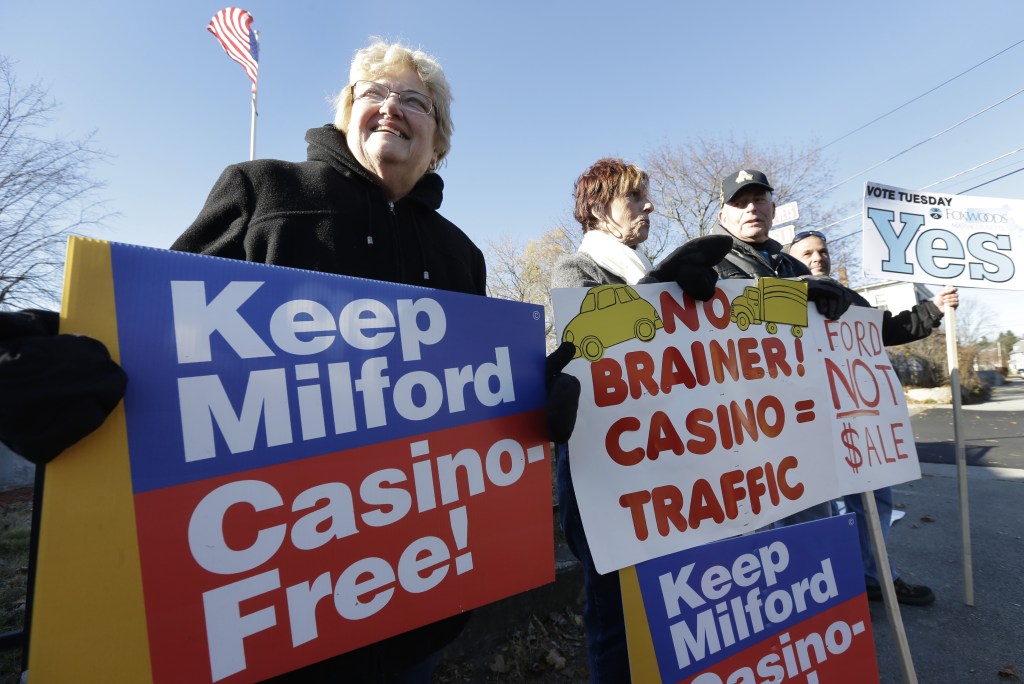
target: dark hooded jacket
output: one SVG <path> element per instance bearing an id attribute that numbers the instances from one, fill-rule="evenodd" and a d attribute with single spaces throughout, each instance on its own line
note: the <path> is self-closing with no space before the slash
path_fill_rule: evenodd
<path id="1" fill-rule="evenodd" d="M 290 267 L 481 295 L 485 294 L 485 265 L 482 253 L 460 229 L 437 212 L 442 200 L 443 180 L 435 173 L 425 174 L 406 197 L 390 203 L 378 181 L 358 163 L 349 151 L 343 134 L 330 125 L 307 131 L 307 161 L 295 163 L 276 160 L 259 160 L 232 165 L 221 174 L 197 219 L 174 243 L 171 249 Z"/>
<path id="2" fill-rule="evenodd" d="M 378 182 L 352 157 L 342 133 L 329 125 L 307 131 L 308 160 L 297 163 L 274 160 L 259 160 L 232 165 L 222 173 L 195 222 L 175 242 L 171 249 L 237 259 L 479 295 L 485 295 L 485 265 L 482 253 L 460 229 L 436 212 L 442 201 L 443 182 L 437 174 L 427 173 L 406 197 L 390 203 Z M 444 647 L 458 635 L 470 614 L 463 613 L 275 678 L 280 682 L 384 682 Z"/>

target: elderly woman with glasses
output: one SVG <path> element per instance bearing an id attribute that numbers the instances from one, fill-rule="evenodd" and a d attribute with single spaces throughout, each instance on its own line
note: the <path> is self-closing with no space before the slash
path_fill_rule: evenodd
<path id="1" fill-rule="evenodd" d="M 377 39 L 356 53 L 351 66 L 350 81 L 337 96 L 335 123 L 307 131 L 308 159 L 297 163 L 268 159 L 233 164 L 221 174 L 194 223 L 174 243 L 175 250 L 479 295 L 485 295 L 485 265 L 482 253 L 459 228 L 439 214 L 443 184 L 436 170 L 449 151 L 452 132 L 450 89 L 438 61 L 423 52 Z M 57 315 L 51 312 L 0 313 L 0 431 L 0 439 L 30 460 L 44 463 L 99 426 L 119 401 L 125 389 L 124 375 L 97 340 L 57 334 Z M 459 634 L 469 614 L 463 613 L 290 673 L 277 681 L 428 682 L 440 649 Z M 46 429 L 23 416 L 46 416 Z M 35 355 L 20 353 L 26 345 L 39 351 Z M 5 353 L 16 342 L 19 354 Z"/>
<path id="2" fill-rule="evenodd" d="M 561 257 L 553 270 L 552 288 L 591 287 L 608 284 L 634 284 L 673 281 L 695 299 L 708 300 L 714 295 L 717 275 L 713 267 L 729 251 L 731 239 L 721 236 L 705 236 L 686 243 L 654 268 L 639 247 L 648 237 L 653 206 L 648 196 L 649 177 L 642 169 L 621 159 L 606 158 L 598 161 L 581 174 L 575 185 L 575 216 L 584 231 L 578 252 Z M 587 641 L 590 675 L 593 682 L 621 683 L 630 681 L 624 619 L 618 573 L 599 574 L 594 564 L 579 512 L 571 473 L 568 444 L 556 443 L 556 471 L 560 521 L 569 547 L 582 564 L 585 591 L 584 624 Z M 572 470 L 586 466 L 586 457 L 599 455 L 592 454 L 573 461 Z"/>
<path id="3" fill-rule="evenodd" d="M 335 99 L 336 113 L 333 124 L 306 131 L 307 161 L 296 163 L 274 160 L 260 160 L 233 165 L 223 172 L 194 224 L 173 244 L 173 249 L 479 295 L 485 295 L 485 265 L 482 253 L 459 228 L 439 214 L 443 183 L 436 170 L 449 151 L 452 133 L 451 92 L 441 65 L 428 53 L 374 38 L 370 45 L 354 53 L 349 82 Z M 464 613 L 292 673 L 290 680 L 303 681 L 330 675 L 333 681 L 428 681 L 440 649 L 460 632 L 469 614 Z"/>

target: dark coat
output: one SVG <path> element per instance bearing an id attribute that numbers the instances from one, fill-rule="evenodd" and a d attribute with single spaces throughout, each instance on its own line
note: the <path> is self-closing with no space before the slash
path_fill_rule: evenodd
<path id="1" fill-rule="evenodd" d="M 794 257 L 782 252 L 782 246 L 770 238 L 759 244 L 760 250 L 756 249 L 750 244 L 738 239 L 719 224 L 711 230 L 709 234 L 727 235 L 733 238 L 733 248 L 715 267 L 720 279 L 758 278 L 766 276 L 784 278 L 790 278 L 810 275 L 809 269 Z"/>

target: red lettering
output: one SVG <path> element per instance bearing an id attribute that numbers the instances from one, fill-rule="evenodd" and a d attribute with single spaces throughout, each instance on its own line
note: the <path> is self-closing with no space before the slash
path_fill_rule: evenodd
<path id="1" fill-rule="evenodd" d="M 903 423 L 894 423 L 890 425 L 897 459 L 904 459 L 908 458 L 908 454 L 900 450 L 900 445 L 904 443 L 904 440 L 896 436 L 896 430 L 903 427 Z"/>
<path id="2" fill-rule="evenodd" d="M 729 338 L 726 342 L 727 349 L 723 349 L 720 343 L 716 340 L 712 340 L 709 345 L 711 360 L 711 364 L 716 382 L 721 383 L 725 380 L 725 372 L 726 370 L 734 381 L 739 379 L 738 363 L 736 353 L 735 341 Z"/>
<path id="3" fill-rule="evenodd" d="M 633 524 L 635 536 L 640 541 L 647 540 L 649 533 L 644 512 L 644 505 L 651 501 L 651 495 L 648 491 L 645 490 L 621 495 L 619 499 L 619 505 L 630 510 Z"/>
<path id="4" fill-rule="evenodd" d="M 892 367 L 889 365 L 880 364 L 875 366 L 876 369 L 881 370 L 890 390 L 890 394 L 894 405 L 898 405 L 897 395 L 890 375 L 893 371 Z"/>
<path id="5" fill-rule="evenodd" d="M 626 432 L 637 432 L 641 427 L 641 421 L 634 417 L 623 417 L 613 423 L 606 436 L 605 443 L 606 451 L 613 461 L 623 466 L 634 466 L 644 459 L 644 452 L 642 448 L 638 447 L 628 451 L 624 450 L 621 445 L 621 435 Z"/>
<path id="6" fill-rule="evenodd" d="M 662 451 L 671 451 L 677 455 L 682 455 L 684 451 L 682 440 L 668 416 L 663 411 L 656 411 L 651 417 L 651 423 L 648 440 L 647 455 L 651 460 L 656 460 Z"/>
<path id="7" fill-rule="evenodd" d="M 784 344 L 780 339 L 773 337 L 762 339 L 762 348 L 768 373 L 771 378 L 776 378 L 779 374 L 780 370 L 783 375 L 787 377 L 791 375 L 792 370 L 786 359 L 786 349 Z M 799 339 L 795 341 L 799 344 Z"/>
<path id="8" fill-rule="evenodd" d="M 724 473 L 720 476 L 720 484 L 724 508 L 726 516 L 730 519 L 735 519 L 738 515 L 738 501 L 745 499 L 747 494 L 743 487 L 737 487 L 744 479 L 744 472 L 741 470 L 732 470 Z"/>
<path id="9" fill-rule="evenodd" d="M 675 333 L 677 320 L 681 321 L 690 331 L 696 331 L 700 328 L 695 301 L 691 296 L 684 293 L 682 303 L 675 299 L 670 292 L 666 291 L 661 293 L 659 302 L 661 307 L 661 316 L 665 331 L 670 334 Z"/>
<path id="10" fill-rule="evenodd" d="M 660 385 L 662 393 L 668 393 L 675 385 L 682 384 L 688 389 L 693 389 L 697 384 L 697 380 L 679 349 L 674 346 L 670 346 L 665 349 L 662 360 L 663 366 Z"/>
<path id="11" fill-rule="evenodd" d="M 591 364 L 591 370 L 595 404 L 599 407 L 607 407 L 621 404 L 627 398 L 627 386 L 622 376 L 622 370 L 617 361 L 609 358 L 604 358 Z"/>
<path id="12" fill-rule="evenodd" d="M 735 401 L 730 402 L 730 411 L 732 419 L 735 441 L 738 446 L 744 444 L 744 430 L 756 442 L 758 438 L 757 425 L 757 421 L 754 411 L 754 405 L 752 399 L 745 399 L 744 404 L 746 409 L 746 413 L 741 412 L 740 405 Z"/>
<path id="13" fill-rule="evenodd" d="M 635 351 L 626 353 L 624 359 L 628 381 L 630 396 L 634 399 L 641 397 L 645 388 L 652 395 L 658 395 L 658 386 L 653 376 L 655 371 L 654 362 L 650 354 L 644 351 Z"/>
<path id="14" fill-rule="evenodd" d="M 691 495 L 689 514 L 689 523 L 692 528 L 697 529 L 703 521 L 710 519 L 719 524 L 724 523 L 725 515 L 710 483 L 704 479 L 697 479 L 694 483 Z"/>
<path id="15" fill-rule="evenodd" d="M 761 362 L 761 356 L 757 352 L 758 341 L 754 338 L 744 337 L 738 341 L 739 362 L 743 370 L 743 377 L 748 380 L 755 380 L 765 377 L 765 370 L 757 365 Z"/>
<path id="16" fill-rule="evenodd" d="M 655 487 L 651 492 L 653 511 L 658 531 L 664 537 L 670 533 L 670 524 L 677 530 L 683 533 L 687 528 L 687 521 L 682 512 L 684 503 L 682 494 L 678 488 L 670 485 Z"/>
<path id="17" fill-rule="evenodd" d="M 798 461 L 795 456 L 790 455 L 785 457 L 780 461 L 777 473 L 777 479 L 779 488 L 782 494 L 788 499 L 796 501 L 803 493 L 805 489 L 803 483 L 790 484 L 787 478 L 789 472 L 798 466 Z"/>
<path id="18" fill-rule="evenodd" d="M 762 433 L 769 438 L 773 438 L 777 436 L 782 432 L 785 422 L 785 414 L 781 401 L 776 397 L 772 395 L 767 395 L 760 400 L 758 404 L 758 424 Z M 773 413 L 775 418 L 774 422 L 769 422 L 767 416 L 770 409 Z"/>
<path id="19" fill-rule="evenodd" d="M 759 514 L 761 509 L 761 496 L 766 493 L 766 486 L 760 483 L 766 471 L 759 466 L 747 471 L 746 475 L 747 491 L 751 506 L 751 510 L 754 515 Z"/>
<path id="20" fill-rule="evenodd" d="M 702 455 L 709 453 L 714 449 L 717 442 L 715 431 L 711 425 L 714 415 L 711 411 L 705 408 L 698 408 L 689 412 L 685 420 L 686 429 L 693 438 L 686 441 L 686 447 L 691 454 Z M 724 447 L 729 449 L 732 444 Z"/>
<path id="21" fill-rule="evenodd" d="M 859 408 L 859 402 L 856 392 L 839 366 L 831 359 L 827 357 L 824 359 L 834 408 L 838 411 L 842 406 L 842 402 L 837 391 L 836 378 L 838 378 L 846 392 L 846 395 L 854 402 L 854 406 Z"/>

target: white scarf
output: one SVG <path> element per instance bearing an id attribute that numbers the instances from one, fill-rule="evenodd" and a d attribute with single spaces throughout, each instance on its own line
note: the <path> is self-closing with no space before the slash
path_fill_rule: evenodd
<path id="1" fill-rule="evenodd" d="M 586 231 L 580 245 L 579 251 L 588 255 L 602 268 L 621 278 L 631 285 L 635 285 L 651 268 L 651 264 L 643 253 L 624 244 L 609 234 L 597 229 Z"/>

